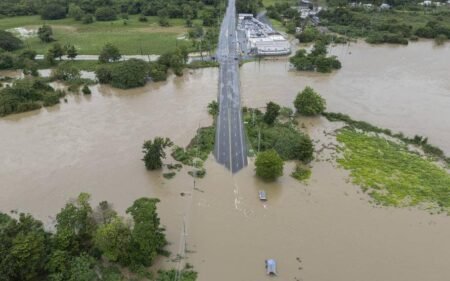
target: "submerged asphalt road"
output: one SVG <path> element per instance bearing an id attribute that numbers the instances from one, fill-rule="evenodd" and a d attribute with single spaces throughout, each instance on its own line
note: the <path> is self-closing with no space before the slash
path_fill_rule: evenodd
<path id="1" fill-rule="evenodd" d="M 225 166 L 233 173 L 237 172 L 247 165 L 247 151 L 240 103 L 239 74 L 239 65 L 237 45 L 235 0 L 229 0 L 227 9 L 221 27 L 217 54 L 217 58 L 220 64 L 219 73 L 219 95 L 218 99 L 219 105 L 219 115 L 217 120 L 217 124 L 215 144 L 215 155 L 217 162 Z"/>

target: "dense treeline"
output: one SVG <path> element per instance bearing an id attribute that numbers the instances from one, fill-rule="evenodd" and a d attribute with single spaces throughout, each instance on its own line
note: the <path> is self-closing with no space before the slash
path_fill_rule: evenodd
<path id="1" fill-rule="evenodd" d="M 124 89 L 144 86 L 149 78 L 150 79 L 155 82 L 160 81 L 164 81 L 167 79 L 168 71 L 171 70 L 178 76 L 182 76 L 188 57 L 188 49 L 181 47 L 172 52 L 168 52 L 160 56 L 157 61 L 148 63 L 142 60 L 134 59 L 112 63 L 105 63 L 96 68 L 95 72 L 99 82 L 105 84 L 110 84 L 114 87 Z M 113 62 L 120 58 L 120 53 L 116 58 Z M 108 60 L 102 62 L 109 62 L 109 58 Z"/>
<path id="2" fill-rule="evenodd" d="M 205 5 L 210 5 L 217 6 L 221 0 L 128 0 L 24 0 L 20 1 L 10 0 L 0 0 L 0 14 L 8 16 L 29 15 L 39 14 L 46 19 L 55 19 L 65 17 L 71 8 L 86 14 L 95 14 L 98 9 L 111 9 L 118 14 L 126 13 L 131 14 L 140 14 L 156 16 L 162 10 L 167 13 L 168 17 L 175 18 L 181 18 L 189 16 L 193 18 L 198 17 L 197 13 Z"/>
<path id="3" fill-rule="evenodd" d="M 82 280 L 91 281 L 103 280 L 110 281 L 130 280 L 123 276 L 117 266 L 126 266 L 135 271 L 145 272 L 143 268 L 151 265 L 157 256 L 164 253 L 163 249 L 167 243 L 163 228 L 161 228 L 156 205 L 159 199 L 143 198 L 137 199 L 126 211 L 132 219 L 127 220 L 117 215 L 108 202 L 103 201 L 94 209 L 89 202 L 89 194 L 81 193 L 76 201 L 68 203 L 56 216 L 56 226 L 54 232 L 50 232 L 45 229 L 42 223 L 28 214 L 15 214 L 11 216 L 0 212 L 0 279 L 7 281 L 22 280 L 20 281 L 43 280 L 57 281 L 61 280 L 76 281 Z M 108 263 L 102 262 L 101 258 L 106 259 Z"/>
<path id="4" fill-rule="evenodd" d="M 10 115 L 8 114 L 23 112 L 38 109 L 44 106 L 49 106 L 57 104 L 62 96 L 64 96 L 64 92 L 60 91 L 56 91 L 46 83 L 43 79 L 35 78 L 27 78 L 14 81 L 12 85 L 4 88 L 0 90 L 0 116 Z"/>
<path id="5" fill-rule="evenodd" d="M 443 8 L 430 13 L 426 8 L 417 5 L 401 9 L 398 7 L 384 11 L 379 11 L 375 9 L 366 9 L 359 7 L 352 8 L 347 6 L 334 8 L 321 11 L 320 15 L 321 19 L 321 24 L 329 27 L 331 31 L 355 37 L 365 37 L 368 43 L 385 43 L 408 44 L 408 40 L 415 40 L 419 37 L 426 38 L 443 38 L 444 41 L 450 37 L 450 10 Z"/>

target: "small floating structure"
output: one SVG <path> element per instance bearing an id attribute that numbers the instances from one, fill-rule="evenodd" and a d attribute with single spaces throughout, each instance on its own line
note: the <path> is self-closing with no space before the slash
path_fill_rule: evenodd
<path id="1" fill-rule="evenodd" d="M 267 201 L 267 199 L 266 192 L 262 190 L 260 190 L 259 193 L 259 199 L 262 201 Z"/>
<path id="2" fill-rule="evenodd" d="M 266 274 L 269 275 L 277 275 L 276 266 L 276 261 L 273 259 L 267 259 L 266 261 L 265 259 Z"/>

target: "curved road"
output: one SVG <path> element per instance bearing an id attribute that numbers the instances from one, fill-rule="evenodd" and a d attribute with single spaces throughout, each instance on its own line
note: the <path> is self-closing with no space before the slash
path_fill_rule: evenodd
<path id="1" fill-rule="evenodd" d="M 237 45 L 236 20 L 236 15 L 235 0 L 229 0 L 227 9 L 221 26 L 217 56 L 220 65 L 219 72 L 219 95 L 218 99 L 219 105 L 219 115 L 217 121 L 215 148 L 214 152 L 217 162 L 227 167 L 233 173 L 237 172 L 247 165 L 247 150 L 245 142 L 244 131 L 240 101 L 239 76 L 239 65 Z"/>

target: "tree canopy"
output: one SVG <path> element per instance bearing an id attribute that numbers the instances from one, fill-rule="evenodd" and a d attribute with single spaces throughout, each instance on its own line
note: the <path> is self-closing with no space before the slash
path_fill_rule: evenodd
<path id="1" fill-rule="evenodd" d="M 145 141 L 143 147 L 144 158 L 142 160 L 144 161 L 145 165 L 148 170 L 154 170 L 162 168 L 162 161 L 166 156 L 164 149 L 173 145 L 172 141 L 167 138 L 156 137 L 153 141 L 151 140 Z"/>
<path id="2" fill-rule="evenodd" d="M 319 94 L 314 91 L 311 87 L 307 86 L 303 91 L 298 94 L 294 102 L 294 105 L 298 113 L 309 116 L 316 115 L 320 114 L 324 112 L 326 108 L 326 102 Z"/>
<path id="3" fill-rule="evenodd" d="M 261 152 L 257 155 L 255 163 L 256 169 L 256 175 L 266 180 L 276 180 L 279 176 L 283 175 L 283 167 L 284 163 L 282 158 L 278 154 L 275 150 L 271 149 L 266 151 Z"/>

